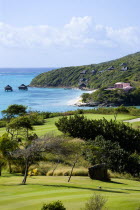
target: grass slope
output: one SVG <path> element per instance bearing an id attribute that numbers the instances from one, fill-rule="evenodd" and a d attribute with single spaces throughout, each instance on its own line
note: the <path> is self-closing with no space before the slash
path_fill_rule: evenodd
<path id="1" fill-rule="evenodd" d="M 81 66 L 60 68 L 60 69 L 50 71 L 39 75 L 33 79 L 30 85 L 32 86 L 41 87 L 78 87 L 80 79 L 84 78 L 87 82 L 83 81 L 86 83 L 87 87 L 92 88 L 107 87 L 117 82 L 131 82 L 132 86 L 136 87 L 140 87 L 140 52 L 133 54 L 114 60 L 107 62 L 96 64 Z M 121 71 L 122 66 L 119 65 L 125 62 L 128 69 L 127 71 Z M 107 69 L 112 66 L 115 68 L 113 70 L 109 70 Z M 86 70 L 86 74 L 80 74 L 80 73 L 85 70 Z M 95 70 L 94 74 L 92 71 Z"/>
<path id="2" fill-rule="evenodd" d="M 70 183 L 67 182 L 67 177 L 32 177 L 27 180 L 28 184 L 24 186 L 19 184 L 23 178 L 19 176 L 11 176 L 9 177 L 0 177 L 0 209 L 5 210 L 29 210 L 31 209 L 36 210 L 40 210 L 43 203 L 47 203 L 52 201 L 61 200 L 64 204 L 67 210 L 80 210 L 84 205 L 88 198 L 94 193 L 99 193 L 106 197 L 108 201 L 106 206 L 110 209 L 119 210 L 117 209 L 124 210 L 134 210 L 140 206 L 140 184 L 138 181 L 134 181 L 123 179 L 112 179 L 112 182 L 108 183 L 94 180 L 93 181 L 87 177 L 73 177 Z M 102 190 L 99 190 L 98 186 L 102 186 Z"/>
<path id="3" fill-rule="evenodd" d="M 56 135 L 58 135 L 62 133 L 59 131 L 58 130 L 56 126 L 55 127 L 55 122 L 57 122 L 60 117 L 55 117 L 53 118 L 49 118 L 45 120 L 45 124 L 44 125 L 34 126 L 34 131 L 38 136 L 42 136 L 46 134 L 47 133 L 52 133 Z M 83 115 L 89 119 L 98 119 L 96 120 L 104 118 L 108 120 L 114 120 L 114 115 L 110 115 L 94 114 L 85 114 Z M 135 116 L 123 114 L 118 114 L 117 119 L 119 121 L 127 120 L 136 118 Z M 0 128 L 0 136 L 6 132 L 6 129 L 4 128 Z"/>

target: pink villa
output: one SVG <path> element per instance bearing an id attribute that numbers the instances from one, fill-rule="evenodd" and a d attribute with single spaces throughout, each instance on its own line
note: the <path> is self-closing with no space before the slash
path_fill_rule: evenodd
<path id="1" fill-rule="evenodd" d="M 126 91 L 129 90 L 133 88 L 130 84 L 131 83 L 127 83 L 119 82 L 117 83 L 115 83 L 114 88 L 118 88 L 126 90 Z"/>

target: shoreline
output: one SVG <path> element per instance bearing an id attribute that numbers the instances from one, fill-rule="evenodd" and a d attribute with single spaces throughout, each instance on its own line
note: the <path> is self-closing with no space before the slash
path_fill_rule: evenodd
<path id="1" fill-rule="evenodd" d="M 73 106 L 79 106 L 77 107 L 84 106 L 89 106 L 89 107 L 91 106 L 87 103 L 83 103 L 82 101 L 82 97 L 80 96 L 78 97 L 73 99 L 69 101 L 68 100 L 68 105 Z M 89 93 L 90 94 L 96 91 L 97 89 L 93 90 L 89 90 L 85 91 L 85 93 Z"/>

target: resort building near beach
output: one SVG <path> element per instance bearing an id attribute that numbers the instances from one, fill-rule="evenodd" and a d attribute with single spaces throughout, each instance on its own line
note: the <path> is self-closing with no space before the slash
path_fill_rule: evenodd
<path id="1" fill-rule="evenodd" d="M 20 91 L 21 90 L 28 90 L 28 87 L 25 85 L 23 84 L 18 87 Z"/>
<path id="2" fill-rule="evenodd" d="M 85 83 L 81 83 L 79 86 L 79 89 L 83 89 L 86 88 L 86 84 Z"/>
<path id="3" fill-rule="evenodd" d="M 13 91 L 12 87 L 9 85 L 8 84 L 5 88 L 5 91 Z"/>

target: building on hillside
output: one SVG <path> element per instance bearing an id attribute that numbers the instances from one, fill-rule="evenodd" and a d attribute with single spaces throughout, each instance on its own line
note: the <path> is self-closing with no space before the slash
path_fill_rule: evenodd
<path id="1" fill-rule="evenodd" d="M 81 78 L 80 77 L 79 82 L 84 82 L 88 79 L 84 78 Z"/>
<path id="2" fill-rule="evenodd" d="M 80 85 L 79 83 L 79 89 L 83 89 L 86 88 L 86 84 L 85 83 L 81 83 Z"/>
<path id="3" fill-rule="evenodd" d="M 130 84 L 131 83 L 118 82 L 119 83 L 115 83 L 114 88 L 116 88 L 123 89 L 127 91 L 133 88 Z"/>
<path id="4" fill-rule="evenodd" d="M 13 91 L 12 87 L 9 85 L 8 84 L 5 88 L 4 87 L 5 91 Z"/>
<path id="5" fill-rule="evenodd" d="M 102 73 L 106 71 L 107 70 L 100 70 L 102 71 L 98 71 L 98 73 Z"/>
<path id="6" fill-rule="evenodd" d="M 84 70 L 79 74 L 86 74 L 86 72 L 88 71 Z"/>
<path id="7" fill-rule="evenodd" d="M 96 70 L 92 70 L 91 73 L 93 76 L 96 72 Z"/>
<path id="8" fill-rule="evenodd" d="M 18 87 L 20 91 L 21 90 L 28 90 L 28 87 L 25 85 L 23 84 Z"/>
<path id="9" fill-rule="evenodd" d="M 109 90 L 122 89 L 125 91 L 128 91 L 134 88 L 130 85 L 130 83 L 117 82 L 119 83 L 115 83 L 114 86 L 106 88 L 105 90 Z"/>
<path id="10" fill-rule="evenodd" d="M 120 70 L 123 71 L 127 71 L 128 69 L 127 65 L 126 67 L 124 67 Z"/>
<path id="11" fill-rule="evenodd" d="M 126 63 L 121 63 L 120 66 L 126 66 L 128 64 Z"/>
<path id="12" fill-rule="evenodd" d="M 107 70 L 114 70 L 114 66 L 110 66 Z"/>

